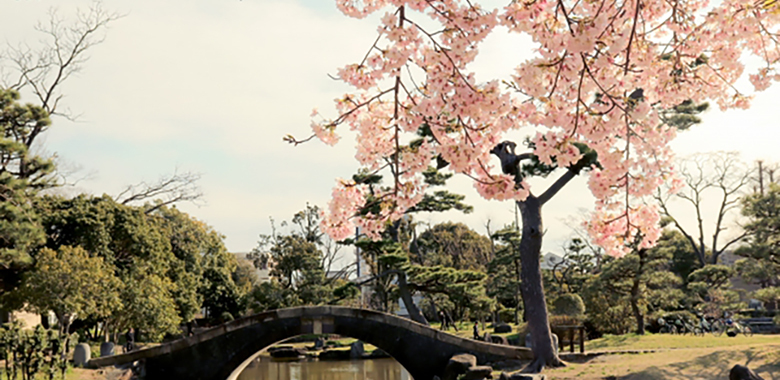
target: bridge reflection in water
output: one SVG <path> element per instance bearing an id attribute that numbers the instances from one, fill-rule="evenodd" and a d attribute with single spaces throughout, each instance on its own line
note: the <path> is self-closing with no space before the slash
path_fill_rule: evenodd
<path id="1" fill-rule="evenodd" d="M 354 360 L 346 361 L 275 361 L 266 357 L 260 357 L 247 366 L 239 376 L 237 380 L 413 380 L 409 374 L 398 362 L 393 359 Z"/>

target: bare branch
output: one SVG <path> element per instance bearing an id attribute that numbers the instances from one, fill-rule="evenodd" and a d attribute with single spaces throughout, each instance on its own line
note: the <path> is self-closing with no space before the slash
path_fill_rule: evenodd
<path id="1" fill-rule="evenodd" d="M 691 205 L 696 216 L 698 235 L 695 240 L 670 213 L 668 205 L 668 196 L 665 200 L 660 194 L 656 197 L 665 215 L 671 218 L 676 227 L 689 241 L 696 252 L 701 265 L 709 263 L 716 263 L 718 258 L 723 251 L 743 238 L 744 233 L 732 239 L 728 240 L 724 246 L 718 247 L 728 215 L 738 207 L 742 193 L 750 181 L 752 172 L 746 164 L 739 160 L 739 155 L 734 152 L 713 152 L 690 156 L 682 160 L 680 165 L 680 174 L 687 187 L 675 195 L 675 198 L 684 200 Z M 719 194 L 719 201 L 716 209 L 717 215 L 714 221 L 712 238 L 710 247 L 705 246 L 705 222 L 703 214 L 706 203 L 706 196 L 716 190 Z M 711 252 L 710 258 L 706 257 L 708 247 Z"/>
<path id="2" fill-rule="evenodd" d="M 201 203 L 203 194 L 197 182 L 201 179 L 201 173 L 189 172 L 179 173 L 177 169 L 171 174 L 162 176 L 155 182 L 150 184 L 145 182 L 128 186 L 114 198 L 117 202 L 122 204 L 145 203 L 146 207 L 145 213 L 149 213 L 161 207 L 182 202 L 190 202 L 197 205 Z"/>
<path id="3" fill-rule="evenodd" d="M 0 55 L 11 64 L 10 71 L 16 73 L 4 75 L 2 86 L 18 90 L 27 89 L 37 97 L 41 107 L 53 115 L 72 117 L 68 112 L 59 112 L 58 107 L 64 96 L 59 89 L 70 76 L 79 72 L 88 59 L 87 51 L 105 40 L 103 32 L 110 23 L 122 16 L 106 11 L 100 2 L 95 2 L 87 11 L 77 10 L 74 23 L 67 24 L 59 15 L 55 9 L 49 10 L 49 19 L 47 23 L 40 23 L 34 28 L 46 36 L 40 48 L 34 49 L 23 43 L 16 46 L 9 45 Z M 44 129 L 33 130 L 26 144 L 30 145 L 37 135 L 44 131 Z M 11 81 L 7 80 L 12 76 L 17 79 Z"/>

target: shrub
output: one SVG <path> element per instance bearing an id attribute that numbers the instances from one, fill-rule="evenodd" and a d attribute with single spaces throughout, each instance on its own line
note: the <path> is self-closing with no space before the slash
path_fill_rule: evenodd
<path id="1" fill-rule="evenodd" d="M 514 317 L 515 309 L 513 308 L 504 308 L 498 311 L 499 319 L 502 322 L 509 323 L 514 322 Z"/>
<path id="2" fill-rule="evenodd" d="M 577 317 L 582 316 L 585 312 L 585 306 L 583 300 L 579 295 L 571 293 L 563 294 L 556 298 L 553 304 L 553 314 L 556 315 Z"/>

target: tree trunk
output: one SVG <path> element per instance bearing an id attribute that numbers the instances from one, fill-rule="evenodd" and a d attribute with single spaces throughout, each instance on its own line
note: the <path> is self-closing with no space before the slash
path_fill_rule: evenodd
<path id="1" fill-rule="evenodd" d="M 516 255 L 514 262 L 515 266 L 515 277 L 516 285 L 514 291 L 515 309 L 514 313 L 515 325 L 520 323 L 519 319 L 520 297 L 519 293 L 521 284 L 521 272 L 519 259 Z M 525 318 L 525 311 L 524 316 Z"/>
<path id="2" fill-rule="evenodd" d="M 640 283 L 644 268 L 646 252 L 643 248 L 638 251 L 639 259 L 639 264 L 633 280 L 630 296 L 630 303 L 637 325 L 636 333 L 639 335 L 643 335 L 645 333 L 644 316 L 639 306 L 639 300 L 641 296 L 640 291 Z"/>
<path id="3" fill-rule="evenodd" d="M 411 319 L 416 322 L 426 325 L 428 325 L 428 322 L 420 311 L 414 303 L 412 297 L 411 292 L 407 286 L 406 275 L 403 271 L 398 270 L 394 272 L 396 272 L 398 280 L 401 297 L 403 301 Z"/>
<path id="4" fill-rule="evenodd" d="M 542 275 L 540 263 L 543 229 L 541 214 L 541 203 L 535 196 L 529 195 L 524 202 L 517 201 L 522 217 L 522 232 L 520 244 L 521 278 L 521 288 L 529 329 L 533 343 L 534 360 L 522 371 L 528 373 L 539 373 L 545 366 L 552 367 L 560 367 L 565 365 L 556 354 L 552 339 L 545 297 L 543 288 Z"/>

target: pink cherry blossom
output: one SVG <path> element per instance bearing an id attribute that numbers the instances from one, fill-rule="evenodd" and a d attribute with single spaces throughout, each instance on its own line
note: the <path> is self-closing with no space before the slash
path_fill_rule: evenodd
<path id="1" fill-rule="evenodd" d="M 338 8 L 349 17 L 361 18 L 376 12 L 384 12 L 377 30 L 380 37 L 361 62 L 353 62 L 340 69 L 337 76 L 356 90 L 336 100 L 337 118 L 312 123 L 315 136 L 331 146 L 339 140 L 336 130 L 345 125 L 357 133 L 356 159 L 368 170 L 393 172 L 393 184 L 373 196 L 381 202 L 380 214 L 360 214 L 369 188 L 346 181 L 338 181 L 322 227 L 335 238 L 347 236 L 356 225 L 376 239 L 388 221 L 395 220 L 422 198 L 422 173 L 434 157 L 440 156 L 449 163 L 448 170 L 471 177 L 478 193 L 487 199 L 523 201 L 535 191 L 526 181 L 517 186 L 512 177 L 502 173 L 490 151 L 509 134 L 530 126 L 542 131 L 532 135 L 533 153 L 541 162 L 565 169 L 582 158 L 576 144 L 584 144 L 598 153 L 599 165 L 587 170 L 589 188 L 597 200 L 592 220 L 587 225 L 593 240 L 615 256 L 626 252 L 628 245 L 641 236 L 641 248 L 653 244 L 659 236 L 657 211 L 646 200 L 665 181 L 681 186 L 671 169 L 673 153 L 668 147 L 677 130 L 663 123 L 659 112 L 689 99 L 695 102 L 710 101 L 724 108 L 748 108 L 753 95 L 738 82 L 747 74 L 755 91 L 762 91 L 778 80 L 780 12 L 752 2 L 729 0 L 711 3 L 707 0 L 602 0 L 588 1 L 534 0 L 512 1 L 502 9 L 486 9 L 475 0 L 336 0 Z M 514 76 L 479 83 L 470 69 L 482 43 L 499 25 L 527 37 L 537 45 L 516 68 Z M 434 137 L 413 150 L 406 145 L 424 125 Z M 743 60 L 749 56 L 764 63 L 756 72 L 747 73 Z"/>

